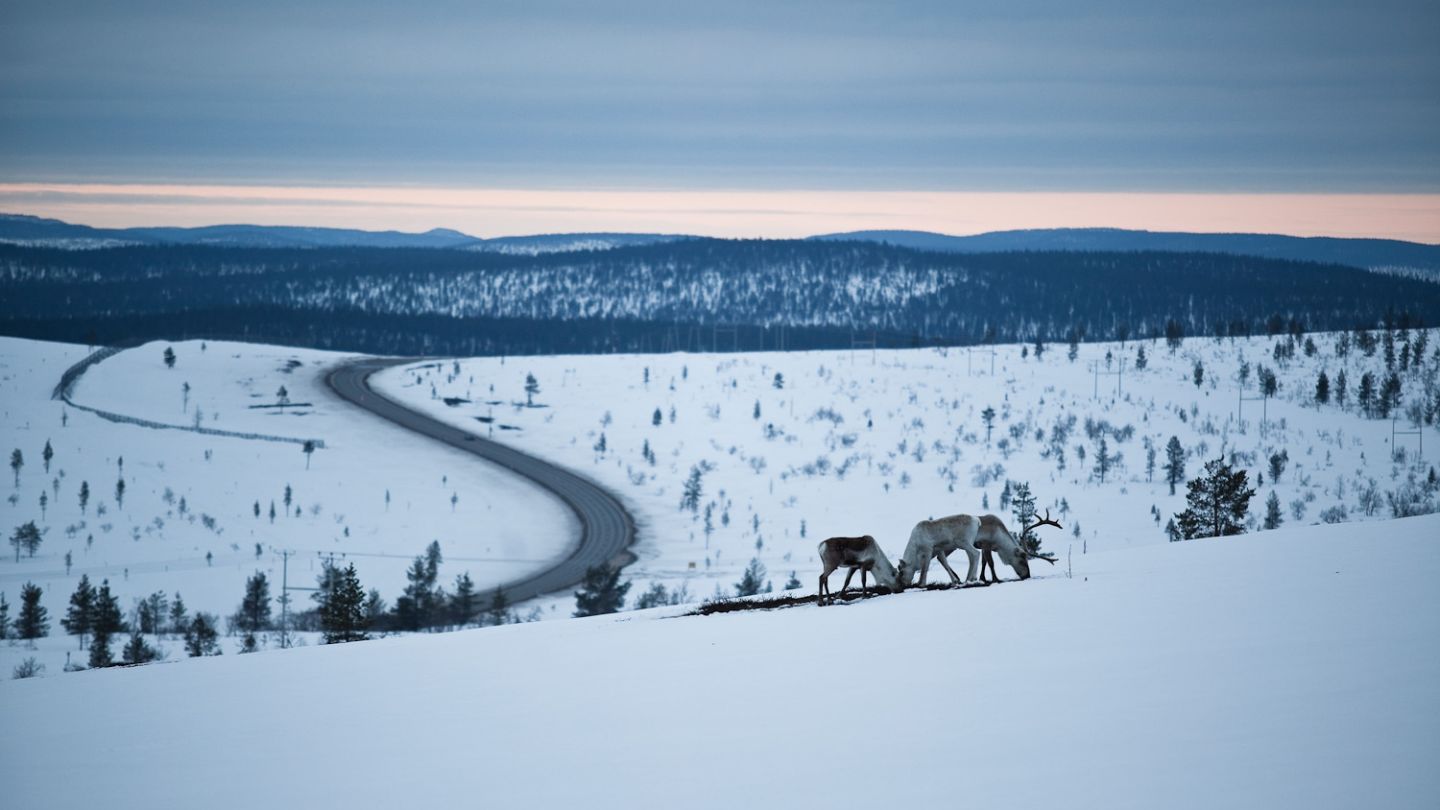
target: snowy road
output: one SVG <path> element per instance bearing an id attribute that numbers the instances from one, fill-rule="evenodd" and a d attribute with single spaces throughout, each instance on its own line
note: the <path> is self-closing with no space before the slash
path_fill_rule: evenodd
<path id="1" fill-rule="evenodd" d="M 373 373 L 410 360 L 398 359 L 366 359 L 340 365 L 326 373 L 326 385 L 340 397 L 383 418 L 422 435 L 470 453 L 528 479 L 557 496 L 569 506 L 579 520 L 581 536 L 573 552 L 545 570 L 501 586 L 511 604 L 580 584 L 588 567 L 604 563 L 623 565 L 635 559 L 628 550 L 635 537 L 634 520 L 614 495 L 588 479 L 508 447 L 428 417 L 374 391 L 367 381 Z"/>

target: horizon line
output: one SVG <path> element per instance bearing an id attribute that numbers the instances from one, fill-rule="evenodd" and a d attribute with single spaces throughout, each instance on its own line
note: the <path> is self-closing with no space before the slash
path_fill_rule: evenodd
<path id="1" fill-rule="evenodd" d="M 1012 230 L 1101 228 L 1171 232 L 1393 239 L 1431 245 L 1440 244 L 1440 193 L 1386 193 L 979 191 L 675 190 L 473 188 L 379 185 L 374 186 L 135 183 L 0 183 L 0 208 L 100 228 L 246 225 L 424 232 L 439 227 L 479 238 L 564 233 L 645 233 L 723 238 L 792 238 L 867 230 L 920 231 L 959 236 Z"/>

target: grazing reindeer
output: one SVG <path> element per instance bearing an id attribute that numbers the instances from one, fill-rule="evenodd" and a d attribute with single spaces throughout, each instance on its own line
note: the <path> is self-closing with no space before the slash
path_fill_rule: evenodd
<path id="1" fill-rule="evenodd" d="M 902 588 L 910 585 L 917 571 L 920 577 L 919 585 L 926 586 L 929 565 L 932 559 L 938 559 L 949 575 L 953 584 L 961 584 L 960 579 L 948 562 L 948 554 L 963 549 L 969 560 L 966 582 L 977 582 L 977 568 L 983 563 L 988 564 L 991 574 L 995 574 L 992 554 L 998 554 L 1003 562 L 1011 566 L 1022 580 L 1030 577 L 1028 559 L 1037 558 L 1055 564 L 1054 556 L 1029 552 L 1008 530 L 1001 519 L 993 515 L 978 517 L 961 514 L 935 520 L 922 521 L 914 528 L 898 567 L 898 579 Z M 1042 524 L 1060 528 L 1060 524 L 1050 518 L 1047 511 L 1046 516 L 1025 527 L 1022 535 Z"/>
<path id="2" fill-rule="evenodd" d="M 823 569 L 819 579 L 818 605 L 826 604 L 826 595 L 833 595 L 828 585 L 828 578 L 837 569 L 843 566 L 849 569 L 840 593 L 843 594 L 848 587 L 855 572 L 859 570 L 862 576 L 862 595 L 867 592 L 866 574 L 873 573 L 878 585 L 891 590 L 899 590 L 896 571 L 872 536 L 867 535 L 862 537 L 834 537 L 819 543 L 818 550 Z"/>

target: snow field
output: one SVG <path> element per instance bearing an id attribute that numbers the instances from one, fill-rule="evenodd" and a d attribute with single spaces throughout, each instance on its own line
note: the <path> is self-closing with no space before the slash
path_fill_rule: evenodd
<path id="1" fill-rule="evenodd" d="M 1120 808 L 1433 807 L 1440 796 L 1440 776 L 1430 763 L 1440 735 L 1440 516 L 1385 523 L 1297 527 L 1230 538 L 1097 551 L 1077 560 L 1074 572 L 962 591 L 914 592 L 832 607 L 669 619 L 678 608 L 228 657 L 0 683 L 7 720 L 26 733 L 0 735 L 0 753 L 11 775 L 0 786 L 0 804 L 37 808 L 250 807 L 264 794 L 292 806 L 410 806 L 467 803 L 545 807 L 808 807 L 939 806 Z"/>

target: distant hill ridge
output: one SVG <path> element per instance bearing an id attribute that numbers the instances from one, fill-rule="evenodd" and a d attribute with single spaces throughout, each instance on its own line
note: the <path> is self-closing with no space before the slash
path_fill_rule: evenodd
<path id="1" fill-rule="evenodd" d="M 870 230 L 812 236 L 814 240 L 880 242 L 919 250 L 956 253 L 987 253 L 1017 251 L 1126 251 L 1209 252 L 1349 265 L 1370 269 L 1403 268 L 1440 272 L 1440 246 L 1399 240 L 1365 238 L 1301 237 L 1273 234 L 1164 232 L 1107 228 L 1056 228 L 989 232 L 971 236 L 954 236 L 924 231 Z"/>
<path id="2" fill-rule="evenodd" d="M 1440 277 L 1440 245 L 1372 238 L 1300 237 L 1274 234 L 1166 232 L 1109 228 L 1057 228 L 999 231 L 966 236 L 907 230 L 867 230 L 811 236 L 811 240 L 873 242 L 933 252 L 978 254 L 1017 251 L 1123 251 L 1208 252 L 1337 264 L 1393 271 L 1416 271 L 1423 276 Z M 190 228 L 160 227 L 105 229 L 19 214 L 0 214 L 0 242 L 79 249 L 102 248 L 125 244 L 197 244 L 244 247 L 394 247 L 458 249 L 528 255 L 656 244 L 697 237 L 679 234 L 595 232 L 481 238 L 441 227 L 421 233 L 293 226 L 221 225 Z"/>

